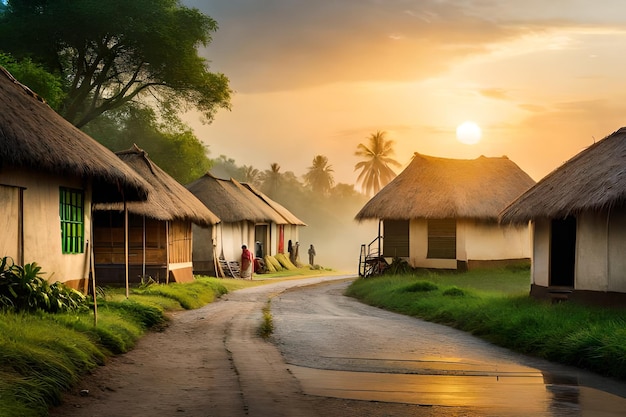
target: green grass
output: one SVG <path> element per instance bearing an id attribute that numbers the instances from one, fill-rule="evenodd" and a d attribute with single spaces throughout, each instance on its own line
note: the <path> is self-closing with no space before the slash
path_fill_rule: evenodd
<path id="1" fill-rule="evenodd" d="M 391 275 L 357 280 L 348 289 L 346 294 L 372 305 L 430 321 L 437 322 L 469 332 L 501 346 L 527 354 L 591 370 L 603 375 L 626 379 L 626 309 L 592 307 L 577 304 L 571 301 L 555 304 L 533 299 L 528 296 L 529 286 L 529 270 L 502 270 L 494 271 L 483 270 L 464 273 L 445 273 L 423 272 L 411 275 Z"/>
<path id="2" fill-rule="evenodd" d="M 259 329 L 259 335 L 265 339 L 268 339 L 274 331 L 273 318 L 271 314 L 271 300 L 268 300 L 266 304 L 262 309 L 263 319 Z"/>
<path id="3" fill-rule="evenodd" d="M 227 280 L 203 277 L 186 284 L 152 285 L 145 288 L 132 288 L 128 300 L 123 288 L 107 288 L 101 291 L 98 300 L 97 326 L 94 326 L 94 316 L 92 311 L 77 313 L 22 313 L 0 312 L 0 416 L 46 416 L 50 406 L 58 404 L 62 393 L 72 387 L 83 374 L 105 362 L 107 357 L 131 350 L 142 335 L 149 329 L 159 328 L 167 324 L 167 312 L 201 307 L 231 290 L 251 285 L 241 280 Z"/>

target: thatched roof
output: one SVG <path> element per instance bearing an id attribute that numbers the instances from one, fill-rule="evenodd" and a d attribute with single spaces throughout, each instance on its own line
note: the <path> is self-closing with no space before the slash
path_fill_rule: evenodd
<path id="1" fill-rule="evenodd" d="M 202 226 L 206 226 L 218 223 L 220 219 L 213 213 L 187 189 L 150 160 L 146 152 L 134 145 L 131 149 L 115 153 L 119 158 L 143 178 L 149 185 L 148 201 L 126 203 L 130 213 L 140 215 L 159 220 L 182 220 L 189 221 Z M 96 204 L 93 210 L 102 211 L 123 211 L 123 203 L 110 203 L 108 204 Z"/>
<path id="2" fill-rule="evenodd" d="M 189 191 L 190 191 L 224 222 L 231 223 L 243 221 L 260 222 L 273 222 L 279 224 L 284 223 L 285 220 L 274 210 L 266 204 L 252 192 L 233 180 L 223 180 L 208 173 L 186 186 Z"/>
<path id="3" fill-rule="evenodd" d="M 302 226 L 306 226 L 306 224 L 299 219 L 286 208 L 277 202 L 271 199 L 255 187 L 248 183 L 241 183 L 241 185 L 245 187 L 256 195 L 264 202 L 277 212 L 284 218 L 284 221 L 277 224 L 286 224 Z"/>
<path id="4" fill-rule="evenodd" d="M 415 153 L 410 165 L 372 198 L 360 211 L 355 218 L 360 221 L 367 219 L 407 220 L 420 218 L 431 219 L 458 218 L 488 220 L 495 220 L 502 209 L 510 202 L 533 185 L 534 181 L 513 162 L 506 157 L 481 157 L 471 160 L 449 159 L 430 156 Z"/>
<path id="5" fill-rule="evenodd" d="M 59 175 L 75 176 L 93 179 L 93 201 L 108 202 L 121 200 L 122 192 L 127 200 L 142 200 L 146 198 L 147 190 L 144 182 L 112 152 L 68 122 L 48 106 L 43 99 L 19 82 L 4 68 L 0 66 L 0 163 L 5 166 L 11 166 L 31 169 Z"/>
<path id="6" fill-rule="evenodd" d="M 613 206 L 626 204 L 626 126 L 585 149 L 546 176 L 504 209 L 499 220 L 505 223 L 526 223 L 530 220 L 538 218 L 562 218 L 585 211 L 601 210 Z"/>

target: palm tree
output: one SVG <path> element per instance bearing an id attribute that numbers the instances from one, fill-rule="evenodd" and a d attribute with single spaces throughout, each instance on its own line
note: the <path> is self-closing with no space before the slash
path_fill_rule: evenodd
<path id="1" fill-rule="evenodd" d="M 278 171 L 280 171 L 280 165 L 277 163 L 272 163 L 270 166 L 270 170 L 266 170 L 263 174 L 263 180 L 262 187 L 264 192 L 268 194 L 268 196 L 272 197 L 276 196 L 282 181 L 282 174 Z"/>
<path id="2" fill-rule="evenodd" d="M 257 187 L 260 185 L 261 181 L 262 173 L 257 169 L 252 166 L 243 165 L 240 169 L 242 177 L 243 182 L 245 182 Z"/>
<path id="3" fill-rule="evenodd" d="M 378 131 L 368 137 L 369 142 L 367 146 L 361 143 L 357 147 L 355 155 L 366 159 L 355 164 L 355 171 L 360 169 L 361 171 L 357 179 L 361 186 L 368 196 L 375 194 L 396 176 L 395 172 L 390 168 L 390 164 L 399 168 L 400 164 L 390 156 L 394 154 L 393 147 L 394 141 L 385 139 L 386 132 Z"/>
<path id="4" fill-rule="evenodd" d="M 311 187 L 314 193 L 320 194 L 326 196 L 330 191 L 334 184 L 334 179 L 332 173 L 334 172 L 331 165 L 328 165 L 328 157 L 321 155 L 316 155 L 312 162 L 312 166 L 308 167 L 308 171 L 304 176 L 305 184 Z"/>

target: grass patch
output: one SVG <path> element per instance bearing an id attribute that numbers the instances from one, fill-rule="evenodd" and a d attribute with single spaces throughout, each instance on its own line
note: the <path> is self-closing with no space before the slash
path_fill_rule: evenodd
<path id="1" fill-rule="evenodd" d="M 199 278 L 188 284 L 151 285 L 145 288 L 132 288 L 128 300 L 123 288 L 108 288 L 98 292 L 98 321 L 95 327 L 93 311 L 81 311 L 52 314 L 43 312 L 23 313 L 0 311 L 0 411 L 0 415 L 39 416 L 47 415 L 49 407 L 59 403 L 62 393 L 72 387 L 82 375 L 97 366 L 103 364 L 108 356 L 126 352 L 133 348 L 140 337 L 149 329 L 158 329 L 167 323 L 167 311 L 201 307 L 228 292 L 229 288 L 238 289 L 242 280 L 225 280 L 213 278 Z"/>
<path id="2" fill-rule="evenodd" d="M 259 335 L 265 339 L 268 339 L 274 331 L 273 319 L 271 313 L 271 300 L 268 300 L 266 304 L 262 309 L 263 317 L 262 323 L 259 329 Z"/>
<path id="3" fill-rule="evenodd" d="M 384 275 L 379 277 L 356 280 L 348 289 L 346 294 L 372 305 L 423 319 L 448 325 L 471 333 L 499 345 L 519 352 L 586 369 L 608 376 L 626 380 L 626 310 L 586 306 L 570 302 L 554 304 L 528 297 L 530 278 L 529 271 L 524 269 L 512 270 L 503 269 L 453 273 L 421 272 L 408 275 Z"/>

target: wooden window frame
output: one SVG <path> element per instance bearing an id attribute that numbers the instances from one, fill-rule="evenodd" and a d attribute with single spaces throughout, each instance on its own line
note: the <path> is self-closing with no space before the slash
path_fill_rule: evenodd
<path id="1" fill-rule="evenodd" d="M 84 253 L 84 241 L 85 237 L 84 216 L 84 209 L 85 203 L 83 190 L 60 187 L 59 198 L 59 208 L 62 244 L 62 254 L 77 254 Z"/>

